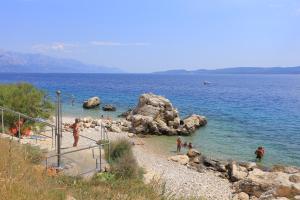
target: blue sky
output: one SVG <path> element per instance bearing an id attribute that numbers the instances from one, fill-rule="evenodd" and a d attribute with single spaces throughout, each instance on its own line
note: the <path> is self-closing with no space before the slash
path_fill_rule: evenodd
<path id="1" fill-rule="evenodd" d="M 73 58 L 88 63 L 114 67 L 118 67 L 129 72 L 146 72 L 178 68 L 191 69 L 205 68 L 210 69 L 228 67 L 256 66 L 260 67 L 283 66 L 295 66 L 300 65 L 300 0 L 159 0 L 64 0 L 0 0 L 0 49 L 23 52 L 40 53 L 58 57 Z"/>

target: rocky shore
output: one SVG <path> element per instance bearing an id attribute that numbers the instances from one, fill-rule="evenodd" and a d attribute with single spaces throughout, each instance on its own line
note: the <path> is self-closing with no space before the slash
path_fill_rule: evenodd
<path id="1" fill-rule="evenodd" d="M 88 117 L 81 119 L 81 132 L 86 133 L 90 136 L 99 131 L 101 123 L 105 124 L 109 133 L 109 139 L 114 140 L 120 138 L 126 138 L 135 144 L 134 153 L 139 165 L 146 169 L 145 180 L 148 181 L 156 177 L 165 183 L 166 194 L 176 197 L 182 196 L 199 197 L 203 197 L 206 199 L 219 199 L 254 200 L 293 199 L 298 200 L 300 193 L 300 169 L 292 166 L 275 166 L 271 169 L 267 169 L 260 166 L 253 162 L 242 162 L 212 159 L 205 156 L 198 150 L 194 149 L 190 149 L 186 154 L 176 155 L 169 157 L 157 154 L 154 150 L 152 144 L 147 141 L 143 134 L 135 134 L 128 131 L 128 120 L 94 119 Z M 66 126 L 70 123 L 65 123 Z"/>
<path id="2" fill-rule="evenodd" d="M 217 160 L 206 157 L 199 151 L 195 149 L 190 149 L 187 154 L 177 155 L 166 158 L 151 151 L 151 144 L 148 144 L 139 137 L 150 134 L 161 135 L 190 135 L 198 128 L 205 125 L 207 121 L 205 117 L 194 114 L 184 119 L 180 119 L 178 112 L 166 98 L 152 94 L 143 94 L 139 99 L 138 105 L 133 109 L 127 112 L 122 115 L 123 119 L 112 120 L 108 119 L 99 119 L 85 118 L 81 119 L 81 131 L 88 129 L 98 130 L 99 126 L 103 123 L 109 132 L 112 139 L 123 137 L 133 141 L 133 144 L 140 144 L 134 148 L 134 150 L 138 163 L 146 169 L 146 173 L 145 178 L 149 180 L 154 177 L 160 177 L 166 184 L 166 192 L 176 197 L 183 196 L 190 196 L 203 197 L 207 199 L 262 200 L 281 199 L 300 199 L 300 168 L 289 166 L 275 166 L 271 169 L 266 169 L 252 162 L 242 162 L 222 160 Z"/>

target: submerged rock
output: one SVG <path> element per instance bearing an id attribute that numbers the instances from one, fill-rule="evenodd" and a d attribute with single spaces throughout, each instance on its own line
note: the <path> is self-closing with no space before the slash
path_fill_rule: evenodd
<path id="1" fill-rule="evenodd" d="M 110 104 L 106 104 L 108 105 L 104 105 L 102 108 L 103 111 L 116 111 L 116 107 Z"/>
<path id="2" fill-rule="evenodd" d="M 144 94 L 140 96 L 138 104 L 127 116 L 126 119 L 132 123 L 131 131 L 134 133 L 150 134 L 165 135 L 189 135 L 194 132 L 198 128 L 205 125 L 207 122 L 205 117 L 197 115 L 192 115 L 188 117 L 183 120 L 180 120 L 179 114 L 176 108 L 174 108 L 170 101 L 164 97 L 156 95 L 149 93 L 151 94 Z"/>
<path id="3" fill-rule="evenodd" d="M 89 99 L 85 101 L 84 100 L 83 107 L 84 108 L 89 109 L 99 106 L 101 102 L 99 97 L 93 97 Z"/>

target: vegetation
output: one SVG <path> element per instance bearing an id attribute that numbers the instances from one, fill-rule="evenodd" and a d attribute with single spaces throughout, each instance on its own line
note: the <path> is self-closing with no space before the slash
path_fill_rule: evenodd
<path id="1" fill-rule="evenodd" d="M 42 118 L 46 119 L 50 117 L 54 107 L 50 100 L 46 98 L 46 93 L 43 91 L 36 88 L 32 85 L 27 83 L 18 83 L 16 84 L 0 84 L 0 106 L 2 106 L 25 114 L 33 118 Z M 13 126 L 18 119 L 18 115 L 8 112 L 4 112 L 4 124 L 9 127 Z M 31 121 L 27 121 L 26 124 L 31 125 L 34 123 Z"/>
<path id="2" fill-rule="evenodd" d="M 132 146 L 128 140 L 124 139 L 116 141 L 115 141 L 111 143 L 110 155 L 111 165 L 111 171 L 115 174 L 117 178 L 126 179 L 131 178 L 135 178 L 139 179 L 141 178 L 143 174 L 143 170 L 138 166 L 132 151 Z"/>
<path id="3" fill-rule="evenodd" d="M 71 196 L 78 200 L 110 199 L 114 200 L 121 199 L 152 199 L 154 200 L 163 199 L 162 196 L 155 192 L 152 185 L 145 185 L 141 179 L 137 178 L 126 178 L 128 179 L 119 178 L 115 173 L 100 173 L 96 175 L 89 181 L 74 177 L 69 177 L 61 175 L 49 176 L 46 172 L 44 166 L 35 164 L 33 163 L 38 163 L 43 157 L 39 150 L 25 145 L 25 146 L 8 140 L 0 139 L 0 183 L 1 181 L 0 193 L 1 199 L 28 200 L 35 199 L 40 200 L 44 199 L 51 200 L 65 200 L 67 196 Z"/>

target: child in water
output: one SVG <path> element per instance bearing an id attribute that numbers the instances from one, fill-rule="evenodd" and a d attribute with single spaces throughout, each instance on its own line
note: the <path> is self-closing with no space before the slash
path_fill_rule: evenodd
<path id="1" fill-rule="evenodd" d="M 265 149 L 261 146 L 259 146 L 255 152 L 256 156 L 256 160 L 257 158 L 260 162 L 263 157 L 265 152 Z"/>

